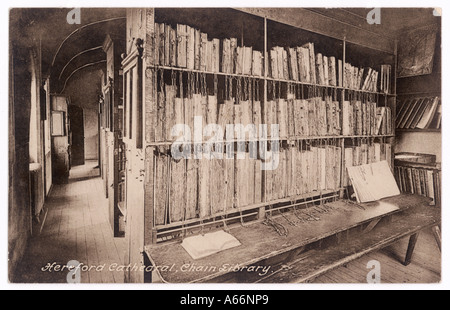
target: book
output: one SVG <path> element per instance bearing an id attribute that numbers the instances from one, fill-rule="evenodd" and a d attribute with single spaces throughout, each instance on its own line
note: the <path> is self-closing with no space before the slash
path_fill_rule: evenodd
<path id="1" fill-rule="evenodd" d="M 295 48 L 289 48 L 287 49 L 288 53 L 289 63 L 288 61 L 289 67 L 289 79 L 291 80 L 298 81 L 299 77 L 298 70 L 298 65 L 297 52 Z"/>
<path id="2" fill-rule="evenodd" d="M 177 24 L 176 29 L 177 44 L 176 53 L 176 65 L 181 68 L 186 68 L 187 66 L 187 25 Z"/>
<path id="3" fill-rule="evenodd" d="M 317 84 L 321 85 L 325 85 L 324 67 L 323 64 L 323 56 L 321 53 L 317 53 L 316 56 L 316 60 L 315 62 L 316 66 L 316 70 Z"/>
<path id="4" fill-rule="evenodd" d="M 433 98 L 430 104 L 428 104 L 424 112 L 423 111 L 423 116 L 419 122 L 416 127 L 421 129 L 428 128 L 436 111 L 438 103 L 439 103 L 439 97 L 434 97 L 436 98 Z"/>
<path id="5" fill-rule="evenodd" d="M 254 50 L 253 49 L 252 66 L 252 75 L 255 76 L 260 77 L 264 75 L 263 68 L 263 59 L 262 52 Z"/>
<path id="6" fill-rule="evenodd" d="M 231 70 L 231 40 L 229 39 L 224 39 L 222 42 L 222 53 L 221 72 L 224 73 L 232 73 L 233 70 Z"/>
<path id="7" fill-rule="evenodd" d="M 242 74 L 247 75 L 252 75 L 252 69 L 253 55 L 253 51 L 252 47 L 243 47 L 243 51 L 242 68 Z"/>
<path id="8" fill-rule="evenodd" d="M 195 29 L 189 26 L 186 26 L 186 34 L 187 32 L 186 41 L 186 68 L 190 70 L 194 70 L 195 68 Z"/>
<path id="9" fill-rule="evenodd" d="M 328 69 L 329 75 L 328 73 L 329 80 L 328 84 L 332 86 L 339 86 L 337 85 L 336 70 L 336 58 L 332 56 L 328 58 Z"/>
<path id="10" fill-rule="evenodd" d="M 191 257 L 193 260 L 198 259 L 212 255 L 216 253 L 240 246 L 241 244 L 235 237 L 230 234 L 223 231 L 224 230 L 220 230 L 215 232 L 209 233 L 202 235 L 191 236 L 183 239 L 181 245 Z"/>
<path id="11" fill-rule="evenodd" d="M 348 174 L 357 198 L 358 202 L 365 202 L 376 201 L 388 197 L 399 195 L 400 191 L 388 164 L 387 161 L 381 161 L 375 163 L 351 167 L 347 167 Z"/>

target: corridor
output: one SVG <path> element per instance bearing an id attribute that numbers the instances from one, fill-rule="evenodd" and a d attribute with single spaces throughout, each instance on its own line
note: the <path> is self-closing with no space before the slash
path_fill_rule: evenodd
<path id="1" fill-rule="evenodd" d="M 125 239 L 114 238 L 108 219 L 107 209 L 108 201 L 105 197 L 96 161 L 86 161 L 86 165 L 73 167 L 70 172 L 69 183 L 60 185 L 54 184 L 45 206 L 48 212 L 41 233 L 34 236 L 30 239 L 27 251 L 17 271 L 16 283 L 67 283 L 68 270 L 58 270 L 58 266 L 65 266 L 70 260 L 75 260 L 81 263 L 81 283 L 124 283 L 124 271 L 116 271 L 123 265 Z M 115 271 L 109 271 L 111 267 Z M 89 266 L 90 270 L 86 270 Z"/>

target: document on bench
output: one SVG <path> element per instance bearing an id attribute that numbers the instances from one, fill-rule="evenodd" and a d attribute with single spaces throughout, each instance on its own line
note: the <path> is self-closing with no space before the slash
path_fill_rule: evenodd
<path id="1" fill-rule="evenodd" d="M 370 202 L 379 200 L 383 198 L 395 196 L 400 194 L 398 186 L 386 160 L 374 163 L 359 166 L 347 167 L 350 180 L 355 191 L 358 202 Z"/>
<path id="2" fill-rule="evenodd" d="M 193 259 L 197 259 L 201 258 L 232 248 L 242 245 L 235 237 L 230 234 L 221 230 L 219 231 L 185 238 L 182 242 L 181 245 L 188 253 Z"/>

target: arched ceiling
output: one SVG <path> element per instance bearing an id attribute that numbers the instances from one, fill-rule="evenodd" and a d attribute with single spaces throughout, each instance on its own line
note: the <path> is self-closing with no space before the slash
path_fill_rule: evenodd
<path id="1" fill-rule="evenodd" d="M 72 8 L 16 8 L 10 10 L 10 24 L 11 38 L 15 39 L 14 43 L 25 47 L 34 46 L 41 55 L 41 62 L 43 78 L 50 77 L 51 93 L 57 93 L 70 94 L 75 104 L 85 104 L 73 99 L 81 97 L 86 98 L 87 94 L 92 94 L 99 91 L 101 70 L 106 67 L 106 55 L 101 47 L 107 34 L 118 35 L 125 37 L 126 21 L 126 8 L 80 8 L 80 24 L 71 24 L 67 23 L 67 17 Z M 74 90 L 85 93 L 79 95 Z M 93 82 L 94 76 L 98 80 Z"/>

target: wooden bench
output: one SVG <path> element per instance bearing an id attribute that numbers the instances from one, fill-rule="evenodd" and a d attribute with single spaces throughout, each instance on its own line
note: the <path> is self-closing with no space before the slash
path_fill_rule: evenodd
<path id="1" fill-rule="evenodd" d="M 181 283 L 196 283 L 200 282 L 217 283 L 229 282 L 234 283 L 282 283 L 307 282 L 330 270 L 345 264 L 370 252 L 375 251 L 394 243 L 405 237 L 411 237 L 404 264 L 409 264 L 419 232 L 424 228 L 434 227 L 438 241 L 439 237 L 440 209 L 428 205 L 429 199 L 418 195 L 403 195 L 387 198 L 379 202 L 354 205 L 340 201 L 332 203 L 333 209 L 329 212 L 317 215 L 321 220 L 302 223 L 296 226 L 289 225 L 286 215 L 273 217 L 274 220 L 288 229 L 288 235 L 280 235 L 271 227 L 262 222 L 253 223 L 245 227 L 239 225 L 230 229 L 230 233 L 238 239 L 243 245 L 194 261 L 181 246 L 179 242 L 152 245 L 145 247 L 145 260 L 152 271 L 154 282 Z"/>

